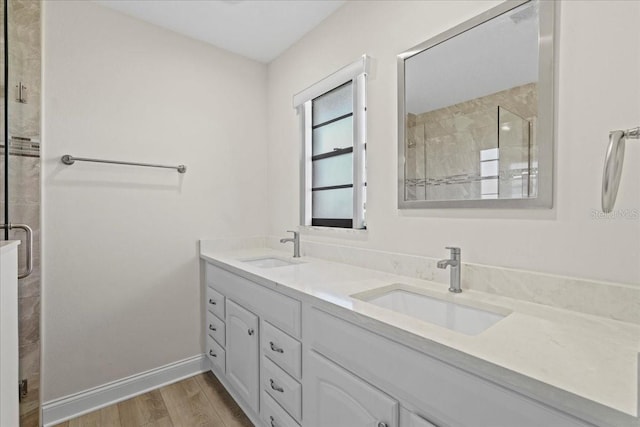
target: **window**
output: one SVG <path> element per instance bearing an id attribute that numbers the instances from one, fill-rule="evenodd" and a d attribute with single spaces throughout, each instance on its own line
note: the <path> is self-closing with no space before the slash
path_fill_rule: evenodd
<path id="1" fill-rule="evenodd" d="M 499 196 L 499 148 L 492 148 L 490 149 L 485 149 L 480 151 L 480 171 L 481 199 L 497 199 Z"/>
<path id="2" fill-rule="evenodd" d="M 365 93 L 367 56 L 340 70 L 294 97 L 294 106 L 298 107 L 301 114 L 301 126 L 303 130 L 303 144 L 301 168 L 301 225 L 362 229 L 366 228 L 365 215 L 366 191 L 365 166 L 365 156 L 366 116 Z"/>

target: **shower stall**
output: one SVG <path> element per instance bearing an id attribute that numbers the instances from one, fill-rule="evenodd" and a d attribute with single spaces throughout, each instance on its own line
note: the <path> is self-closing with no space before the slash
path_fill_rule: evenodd
<path id="1" fill-rule="evenodd" d="M 2 113 L 0 117 L 0 236 L 2 240 L 20 240 L 18 259 L 19 374 L 20 383 L 16 385 L 16 392 L 20 392 L 20 426 L 38 426 L 40 411 L 40 202 L 41 94 L 41 2 L 37 0 L 4 0 L 0 5 L 2 9 L 2 40 L 0 44 L 4 67 L 0 77 L 2 81 Z"/>

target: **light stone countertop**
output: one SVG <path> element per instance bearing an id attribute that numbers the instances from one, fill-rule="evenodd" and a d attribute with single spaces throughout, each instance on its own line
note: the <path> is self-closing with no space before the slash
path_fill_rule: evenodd
<path id="1" fill-rule="evenodd" d="M 289 253 L 266 248 L 229 251 L 203 251 L 201 258 L 229 271 L 299 299 L 365 318 L 367 328 L 486 378 L 498 382 L 545 403 L 599 424 L 622 426 L 640 426 L 638 415 L 639 389 L 638 363 L 640 348 L 640 325 L 627 323 L 471 290 L 455 295 L 447 291 L 447 287 L 441 284 L 309 257 L 298 258 L 300 263 L 277 268 L 262 268 L 246 264 L 243 260 L 268 256 L 294 260 Z M 455 301 L 481 308 L 487 305 L 510 311 L 509 315 L 478 335 L 469 336 L 364 302 L 350 296 L 399 283 L 413 287 L 444 300 Z"/>
<path id="2" fill-rule="evenodd" d="M 20 241 L 0 241 L 0 253 L 4 253 L 11 250 L 16 248 L 20 245 Z"/>

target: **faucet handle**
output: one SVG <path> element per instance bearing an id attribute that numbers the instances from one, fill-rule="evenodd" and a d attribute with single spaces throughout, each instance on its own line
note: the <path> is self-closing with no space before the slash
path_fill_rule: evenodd
<path id="1" fill-rule="evenodd" d="M 452 255 L 460 255 L 461 251 L 460 247 L 456 247 L 448 246 L 444 248 L 450 250 Z"/>
<path id="2" fill-rule="evenodd" d="M 296 237 L 300 234 L 299 233 L 298 231 L 291 230 L 287 230 L 287 232 L 290 232 L 294 234 L 294 237 Z"/>

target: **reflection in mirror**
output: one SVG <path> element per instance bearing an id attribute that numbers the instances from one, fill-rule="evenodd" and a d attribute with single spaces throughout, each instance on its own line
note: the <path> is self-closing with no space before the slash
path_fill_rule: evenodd
<path id="1" fill-rule="evenodd" d="M 550 26 L 541 19 L 552 15 L 552 9 L 535 1 L 508 2 L 399 56 L 399 96 L 400 128 L 399 207 L 550 207 L 551 200 L 552 106 L 552 49 L 543 46 L 542 32 Z M 529 204 L 513 203 L 526 200 Z"/>
<path id="2" fill-rule="evenodd" d="M 498 141 L 497 146 L 498 178 L 498 197 L 507 198 L 520 198 L 535 197 L 537 187 L 536 182 L 537 173 L 536 150 L 531 144 L 531 135 L 535 118 L 535 111 L 527 118 L 520 116 L 498 105 Z"/>

